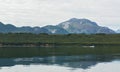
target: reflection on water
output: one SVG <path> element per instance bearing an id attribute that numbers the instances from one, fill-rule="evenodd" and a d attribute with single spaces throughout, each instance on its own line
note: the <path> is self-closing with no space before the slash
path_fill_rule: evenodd
<path id="1" fill-rule="evenodd" d="M 18 65 L 10 67 L 3 67 L 0 71 L 1 72 L 119 72 L 120 70 L 119 66 L 120 68 L 120 63 L 119 65 L 120 62 L 118 61 L 112 61 L 114 62 L 106 63 L 99 63 L 95 66 L 88 69 L 76 68 L 75 69 L 73 68 L 66 67 L 55 65 L 32 65 L 26 66 L 22 65 Z"/>
<path id="2" fill-rule="evenodd" d="M 18 65 L 11 67 L 3 67 L 0 71 L 1 72 L 119 72 L 120 70 L 119 66 L 120 68 L 120 63 L 119 65 L 120 62 L 118 61 L 114 61 L 110 63 L 100 63 L 95 66 L 92 67 L 88 69 L 76 68 L 62 67 L 63 66 L 53 65 L 30 65 L 28 66 Z"/>
<path id="3" fill-rule="evenodd" d="M 118 68 L 120 65 L 120 60 L 119 62 L 120 56 L 118 55 L 81 55 L 77 56 L 57 56 L 41 57 L 25 58 L 6 58 L 0 59 L 0 65 L 1 67 L 0 72 L 21 72 L 22 69 L 22 72 L 36 72 L 34 71 L 41 72 L 51 72 L 49 71 L 58 72 L 109 72 L 107 71 L 112 72 L 113 72 L 117 71 L 116 72 L 120 71 L 120 69 Z M 108 68 L 112 68 L 112 71 L 110 69 Z M 114 71 L 113 70 L 114 67 Z"/>
<path id="4" fill-rule="evenodd" d="M 0 48 L 0 72 L 120 72 L 120 46 L 96 46 L 95 48 L 83 47 L 85 48 L 79 47 L 67 47 L 63 48 L 59 47 L 55 48 Z"/>

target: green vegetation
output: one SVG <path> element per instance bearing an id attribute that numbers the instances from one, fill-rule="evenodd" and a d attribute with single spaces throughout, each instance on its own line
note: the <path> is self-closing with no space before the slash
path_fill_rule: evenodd
<path id="1" fill-rule="evenodd" d="M 38 34 L 22 33 L 17 33 L 13 34 L 15 33 L 11 34 L 13 33 L 9 33 L 7 34 L 0 34 L 0 43 L 3 44 L 19 44 L 17 45 L 24 44 L 40 44 L 44 43 L 42 44 L 46 43 L 50 44 L 63 45 L 68 45 L 75 44 L 73 45 L 88 44 L 88 45 L 91 44 L 89 45 L 94 44 L 112 44 L 119 45 L 120 43 L 120 34 L 94 34 L 90 35 L 80 34 L 76 34 L 60 35 L 54 35 L 42 34 Z"/>

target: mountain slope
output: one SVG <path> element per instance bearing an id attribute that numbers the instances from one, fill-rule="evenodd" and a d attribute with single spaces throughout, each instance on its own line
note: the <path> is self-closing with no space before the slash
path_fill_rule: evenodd
<path id="1" fill-rule="evenodd" d="M 68 32 L 64 29 L 60 27 L 56 26 L 48 25 L 44 27 L 42 28 L 44 28 L 51 32 L 53 34 L 68 34 Z"/>
<path id="2" fill-rule="evenodd" d="M 116 33 L 120 33 L 120 29 L 119 28 L 116 32 Z"/>
<path id="3" fill-rule="evenodd" d="M 17 28 L 14 26 L 10 24 L 4 25 L 1 21 L 0 24 L 0 33 L 6 33 L 15 31 Z"/>
<path id="4" fill-rule="evenodd" d="M 37 34 L 42 33 L 46 33 L 51 34 L 51 32 L 44 28 L 36 27 L 28 27 L 30 26 L 22 27 L 15 27 L 14 25 L 10 24 L 8 24 L 6 25 L 0 22 L 0 33 L 33 33 Z"/>
<path id="5" fill-rule="evenodd" d="M 116 32 L 112 30 L 107 27 L 99 27 L 99 28 L 96 33 L 101 33 L 110 34 L 114 34 Z"/>
<path id="6" fill-rule="evenodd" d="M 97 25 L 98 24 L 87 19 L 81 19 L 73 18 L 69 20 L 61 23 L 57 25 L 57 26 L 62 28 L 69 32 L 70 33 L 78 33 L 76 34 L 82 33 L 89 34 L 102 33 L 108 33 L 106 34 L 116 33 L 114 31 L 106 27 L 102 27 Z"/>

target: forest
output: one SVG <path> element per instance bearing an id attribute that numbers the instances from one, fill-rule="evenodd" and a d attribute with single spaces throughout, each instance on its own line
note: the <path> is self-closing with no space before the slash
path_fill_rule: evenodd
<path id="1" fill-rule="evenodd" d="M 0 46 L 16 46 L 14 45 L 19 46 L 60 46 L 64 45 L 62 46 L 66 45 L 68 46 L 73 45 L 77 46 L 78 45 L 120 45 L 120 34 L 63 34 L 65 35 L 61 34 L 57 35 L 59 34 L 54 35 L 56 34 L 46 34 L 44 33 L 40 34 L 24 33 L 12 33 L 2 34 L 1 32 L 0 37 Z"/>

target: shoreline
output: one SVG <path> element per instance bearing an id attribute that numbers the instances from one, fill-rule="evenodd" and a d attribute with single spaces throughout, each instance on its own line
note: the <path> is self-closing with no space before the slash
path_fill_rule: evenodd
<path id="1" fill-rule="evenodd" d="M 74 46 L 81 47 L 89 47 L 102 46 L 120 46 L 120 44 L 116 43 L 0 43 L 0 47 L 62 47 L 60 46 L 67 47 L 71 47 L 69 46 L 73 47 L 71 46 L 76 47 Z"/>

